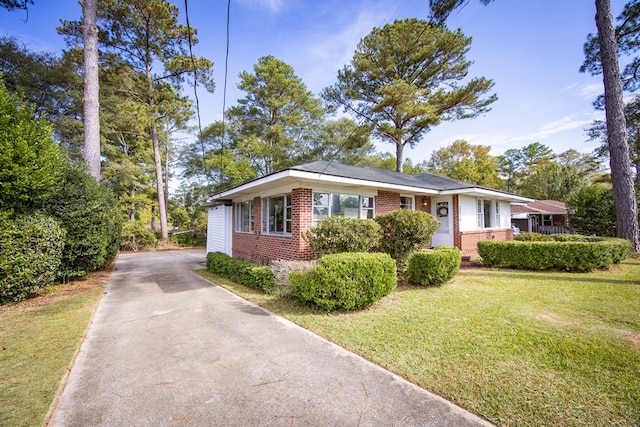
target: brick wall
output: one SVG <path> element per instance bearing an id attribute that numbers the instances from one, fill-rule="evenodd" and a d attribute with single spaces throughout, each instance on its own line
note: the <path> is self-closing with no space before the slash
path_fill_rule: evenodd
<path id="1" fill-rule="evenodd" d="M 388 213 L 400 209 L 400 195 L 399 193 L 383 191 L 378 191 L 375 201 L 375 214 L 376 216 Z"/>
<path id="2" fill-rule="evenodd" d="M 279 235 L 263 234 L 261 230 L 261 198 L 255 197 L 253 203 L 253 212 L 254 226 L 253 233 L 241 233 L 235 232 L 235 222 L 234 227 L 232 246 L 233 257 L 267 265 L 272 261 L 280 259 L 293 260 L 312 259 L 314 255 L 306 242 L 302 239 L 302 234 L 312 226 L 312 189 L 293 189 L 292 194 L 292 235 Z"/>
<path id="3" fill-rule="evenodd" d="M 427 196 L 424 196 L 418 195 L 414 197 L 415 201 L 415 209 L 421 211 L 431 214 L 431 197 Z"/>
<path id="4" fill-rule="evenodd" d="M 495 230 L 489 230 L 467 231 L 458 233 L 460 241 L 460 248 L 463 256 L 468 257 L 472 259 L 478 256 L 477 246 L 477 242 L 481 240 L 513 240 L 513 229 L 497 229 Z"/>

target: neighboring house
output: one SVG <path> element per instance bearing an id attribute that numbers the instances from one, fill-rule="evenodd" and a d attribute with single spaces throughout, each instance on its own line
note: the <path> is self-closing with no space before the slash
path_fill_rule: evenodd
<path id="1" fill-rule="evenodd" d="M 565 203 L 553 200 L 536 200 L 523 205 L 515 205 L 511 207 L 511 223 L 516 226 L 522 231 L 535 232 L 545 234 L 568 233 L 568 210 Z"/>
<path id="2" fill-rule="evenodd" d="M 399 209 L 415 209 L 430 213 L 442 223 L 432 239 L 432 245 L 454 245 L 461 249 L 463 256 L 473 257 L 477 255 L 476 241 L 486 239 L 507 240 L 512 238 L 510 203 L 527 203 L 532 200 L 511 194 L 427 173 L 410 175 L 377 168 L 349 166 L 327 161 L 319 161 L 289 168 L 246 183 L 214 195 L 208 204 L 208 225 L 207 252 L 221 251 L 234 257 L 261 263 L 268 263 L 276 259 L 299 260 L 313 259 L 314 255 L 302 235 L 319 221 L 332 215 L 338 215 L 354 218 L 370 218 Z"/>

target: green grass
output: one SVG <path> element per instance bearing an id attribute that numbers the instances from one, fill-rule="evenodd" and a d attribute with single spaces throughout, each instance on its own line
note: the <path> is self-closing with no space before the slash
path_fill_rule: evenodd
<path id="1" fill-rule="evenodd" d="M 80 343 L 103 290 L 102 286 L 79 287 L 73 284 L 51 288 L 49 294 L 8 307 L 0 307 L 0 426 L 37 426 L 42 424 L 64 376 Z"/>
<path id="2" fill-rule="evenodd" d="M 403 286 L 369 309 L 352 313 L 329 314 L 299 306 L 292 302 L 261 294 L 207 273 L 200 273 L 246 298 L 282 315 L 322 336 L 499 425 L 518 426 L 635 426 L 640 425 L 640 259 L 631 259 L 610 270 L 584 274 L 522 271 L 491 269 L 462 269 L 453 281 L 441 287 L 426 288 Z"/>

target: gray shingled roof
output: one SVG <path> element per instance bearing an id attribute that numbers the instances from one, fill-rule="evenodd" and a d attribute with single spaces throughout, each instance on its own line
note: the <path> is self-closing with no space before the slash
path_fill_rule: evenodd
<path id="1" fill-rule="evenodd" d="M 412 175 L 369 166 L 362 167 L 345 165 L 332 161 L 318 161 L 314 162 L 292 167 L 288 169 L 317 173 L 346 178 L 350 178 L 383 183 L 410 186 L 431 189 L 440 191 L 473 188 L 484 188 L 476 185 L 459 181 L 438 175 L 427 173 L 423 173 Z"/>

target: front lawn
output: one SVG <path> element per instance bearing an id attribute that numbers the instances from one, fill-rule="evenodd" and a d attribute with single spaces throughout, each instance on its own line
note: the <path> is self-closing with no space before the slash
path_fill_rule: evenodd
<path id="1" fill-rule="evenodd" d="M 330 340 L 499 425 L 529 426 L 552 425 L 575 426 L 628 426 L 640 424 L 640 259 L 631 259 L 610 270 L 584 274 L 517 271 L 482 268 L 461 270 L 453 281 L 441 287 L 430 288 L 403 286 L 367 310 L 346 313 L 330 314 L 301 307 L 292 302 L 268 296 L 201 271 L 202 275 Z"/>
<path id="2" fill-rule="evenodd" d="M 84 278 L 65 285 L 58 285 L 39 290 L 39 295 L 25 301 L 0 307 L 0 426 L 38 426 L 42 424 L 64 376 L 68 369 L 79 346 L 102 293 L 109 274 L 108 270 L 102 272 L 92 273 Z"/>

